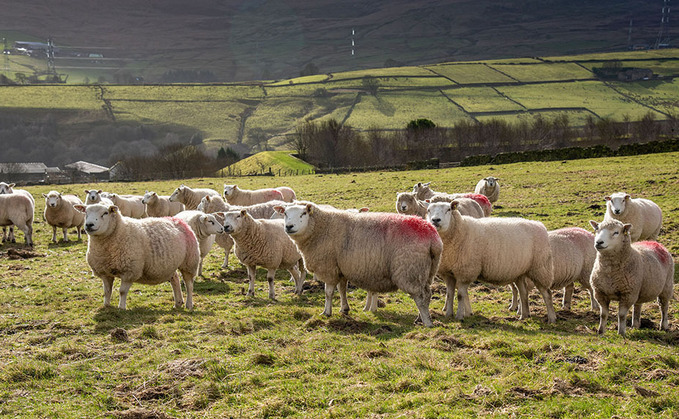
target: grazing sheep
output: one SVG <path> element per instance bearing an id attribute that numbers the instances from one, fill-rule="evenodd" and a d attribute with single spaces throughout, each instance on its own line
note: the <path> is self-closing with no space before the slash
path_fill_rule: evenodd
<path id="1" fill-rule="evenodd" d="M 283 198 L 282 200 L 290 203 L 296 200 L 296 194 L 293 189 L 283 186 L 281 187 L 276 187 L 275 189 L 282 193 Z"/>
<path id="2" fill-rule="evenodd" d="M 31 246 L 33 245 L 32 235 L 33 231 L 32 225 L 34 217 L 34 200 L 30 197 L 22 193 L 13 193 L 9 194 L 0 194 L 0 226 L 7 226 L 14 225 L 24 232 L 26 245 Z"/>
<path id="3" fill-rule="evenodd" d="M 169 198 L 169 202 L 179 202 L 185 205 L 185 210 L 196 210 L 202 198 L 207 195 L 219 197 L 220 195 L 217 191 L 208 188 L 200 189 L 193 189 L 182 184 L 177 188 L 175 190 Z"/>
<path id="4" fill-rule="evenodd" d="M 112 201 L 105 196 L 106 193 L 101 190 L 85 190 L 86 196 L 85 205 L 90 205 L 94 204 L 101 203 L 105 205 L 114 205 Z"/>
<path id="5" fill-rule="evenodd" d="M 447 287 L 446 303 L 444 308 L 447 316 L 452 316 L 453 308 L 453 289 L 458 288 L 458 307 L 456 319 L 460 320 L 472 314 L 467 289 L 472 282 L 478 279 L 497 285 L 507 285 L 516 282 L 519 289 L 521 300 L 521 320 L 530 316 L 525 283 L 525 279 L 531 279 L 540 292 L 546 304 L 549 323 L 554 323 L 556 318 L 549 289 L 553 281 L 552 266 L 552 258 L 547 231 L 542 223 L 518 218 L 482 218 L 478 219 L 461 215 L 457 208 L 457 200 L 450 203 L 441 202 L 429 204 L 427 219 L 436 227 L 443 242 L 443 254 L 437 274 L 444 279 Z"/>
<path id="6" fill-rule="evenodd" d="M 563 309 L 570 310 L 575 281 L 579 282 L 589 292 L 592 310 L 598 311 L 599 307 L 595 299 L 589 280 L 596 255 L 594 244 L 594 234 L 578 227 L 569 227 L 548 232 L 550 246 L 552 250 L 553 262 L 553 272 L 554 280 L 550 290 L 564 289 L 562 303 Z M 512 284 L 512 303 L 509 310 L 518 310 L 518 289 Z M 533 283 L 527 280 L 527 293 L 534 288 Z"/>
<path id="7" fill-rule="evenodd" d="M 498 182 L 499 179 L 491 176 L 482 179 L 478 182 L 475 188 L 475 193 L 483 195 L 487 197 L 491 204 L 496 202 L 499 199 L 500 185 Z"/>
<path id="8" fill-rule="evenodd" d="M 198 241 L 201 256 L 198 273 L 198 276 L 202 276 L 203 260 L 210 250 L 215 240 L 215 235 L 221 235 L 224 231 L 223 227 L 212 214 L 206 214 L 197 210 L 185 210 L 175 215 L 174 217 L 182 220 L 191 227 Z"/>
<path id="9" fill-rule="evenodd" d="M 618 192 L 606 197 L 607 207 L 604 217 L 604 221 L 608 220 L 615 219 L 623 223 L 632 224 L 631 237 L 632 242 L 643 240 L 656 240 L 660 232 L 662 224 L 662 212 L 658 205 L 650 200 L 642 198 L 636 198 L 632 199 L 630 195 L 623 192 Z"/>
<path id="10" fill-rule="evenodd" d="M 0 182 L 0 194 L 8 194 L 17 193 L 22 194 L 26 196 L 32 201 L 35 207 L 35 201 L 32 195 L 27 190 L 21 189 L 15 189 L 15 183 L 10 183 Z M 7 233 L 8 228 L 5 226 L 2 227 L 3 234 L 2 241 L 3 242 L 11 241 L 9 242 L 15 243 L 16 241 L 14 234 L 14 230 L 13 225 L 9 225 L 9 236 Z"/>
<path id="11" fill-rule="evenodd" d="M 233 205 L 248 206 L 275 200 L 285 201 L 283 195 L 280 190 L 274 189 L 242 190 L 236 185 L 228 185 L 224 184 L 224 197 L 229 204 Z"/>
<path id="12" fill-rule="evenodd" d="M 104 296 L 104 305 L 109 306 L 115 277 L 121 278 L 119 309 L 125 309 L 128 291 L 133 283 L 154 285 L 170 281 L 174 295 L 175 307 L 180 308 L 183 302 L 181 288 L 177 269 L 181 272 L 187 291 L 186 308 L 191 310 L 193 306 L 192 298 L 193 284 L 200 261 L 200 253 L 196 237 L 191 228 L 183 221 L 174 217 L 134 219 L 122 216 L 115 205 L 95 204 L 91 205 L 75 205 L 76 209 L 85 213 L 85 230 L 89 237 L 86 259 L 94 274 L 103 280 Z"/>
<path id="13" fill-rule="evenodd" d="M 639 328 L 642 303 L 657 300 L 661 310 L 661 320 L 660 329 L 669 330 L 668 309 L 673 295 L 674 261 L 668 250 L 656 241 L 643 241 L 632 244 L 631 233 L 633 226 L 610 218 L 599 224 L 593 221 L 589 221 L 595 231 L 595 245 L 597 254 L 590 280 L 596 299 L 600 306 L 600 321 L 598 333 L 604 334 L 609 312 L 609 304 L 611 300 L 618 300 L 618 334 L 625 336 L 627 315 L 630 307 L 633 307 L 632 327 Z"/>
<path id="14" fill-rule="evenodd" d="M 146 207 L 146 212 L 149 217 L 158 217 L 173 216 L 184 210 L 184 205 L 180 202 L 169 202 L 169 196 L 161 196 L 152 191 L 146 191 L 141 201 Z"/>
<path id="15" fill-rule="evenodd" d="M 400 289 L 411 295 L 419 311 L 419 319 L 428 327 L 433 326 L 429 311 L 431 295 L 431 285 L 441 257 L 442 243 L 433 226 L 419 217 L 385 213 L 372 213 L 360 214 L 344 211 L 322 208 L 312 203 L 302 202 L 284 207 L 277 207 L 277 211 L 284 214 L 286 231 L 295 242 L 302 253 L 305 266 L 316 275 L 319 280 L 325 283 L 325 307 L 323 314 L 330 317 L 332 310 L 332 299 L 335 288 L 339 288 L 342 313 L 349 313 L 346 291 L 348 281 L 360 288 L 377 293 L 390 292 Z"/>
<path id="16" fill-rule="evenodd" d="M 102 193 L 102 197 L 111 200 L 119 209 L 122 216 L 140 219 L 146 216 L 146 208 L 142 201 L 144 197 L 131 195 L 120 195 L 116 193 Z"/>
<path id="17" fill-rule="evenodd" d="M 74 205 L 83 205 L 82 201 L 75 195 L 66 194 L 64 195 L 54 190 L 46 194 L 42 194 L 45 199 L 45 205 L 44 216 L 47 223 L 52 227 L 53 231 L 52 242 L 57 243 L 57 228 L 61 228 L 63 233 L 63 241 L 68 242 L 67 232 L 69 228 L 75 227 L 77 232 L 78 240 L 81 240 L 81 236 L 84 223 L 84 214 L 74 208 Z"/>
<path id="18" fill-rule="evenodd" d="M 295 284 L 295 293 L 301 295 L 306 274 L 301 255 L 295 244 L 285 232 L 285 225 L 283 220 L 255 219 L 244 209 L 237 211 L 229 211 L 224 214 L 224 226 L 226 233 L 230 234 L 235 243 L 235 253 L 238 258 L 247 268 L 249 280 L 248 296 L 254 296 L 255 290 L 256 266 L 261 266 L 267 269 L 267 278 L 269 286 L 269 298 L 275 300 L 274 277 L 277 269 L 286 269 L 293 277 Z"/>

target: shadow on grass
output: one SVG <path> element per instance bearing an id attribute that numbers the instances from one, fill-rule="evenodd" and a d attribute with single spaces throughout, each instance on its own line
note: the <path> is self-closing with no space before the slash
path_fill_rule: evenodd
<path id="1" fill-rule="evenodd" d="M 70 239 L 66 242 L 60 239 L 57 243 L 51 242 L 47 245 L 48 249 L 52 250 L 55 249 L 70 248 L 87 242 L 82 239 Z"/>
<path id="2" fill-rule="evenodd" d="M 183 314 L 188 316 L 205 315 L 209 315 L 214 313 L 195 310 L 189 311 L 182 308 L 178 309 L 174 308 L 163 309 L 159 309 L 144 307 L 136 307 L 125 310 L 121 310 L 113 306 L 101 307 L 96 313 L 93 318 L 96 323 L 94 330 L 98 333 L 107 333 L 116 328 L 123 328 L 155 323 L 160 317 L 173 314 L 176 315 Z"/>

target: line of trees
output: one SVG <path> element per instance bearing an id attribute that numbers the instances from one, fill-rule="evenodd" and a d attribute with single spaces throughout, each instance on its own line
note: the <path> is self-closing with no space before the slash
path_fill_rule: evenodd
<path id="1" fill-rule="evenodd" d="M 316 122 L 306 121 L 297 127 L 294 137 L 294 144 L 297 154 L 306 161 L 321 168 L 401 165 L 410 162 L 437 158 L 443 161 L 461 161 L 466 157 L 475 155 L 550 149 L 580 146 L 606 145 L 614 149 L 624 144 L 653 141 L 663 136 L 675 136 L 679 129 L 679 118 L 672 116 L 666 120 L 656 120 L 653 114 L 649 112 L 638 121 L 631 121 L 627 115 L 620 121 L 610 118 L 587 117 L 583 127 L 573 126 L 567 113 L 561 113 L 550 119 L 539 114 L 514 122 L 498 119 L 479 121 L 463 120 L 451 128 L 438 127 L 428 119 L 412 120 L 405 129 L 394 131 L 374 129 L 362 132 L 333 119 Z"/>

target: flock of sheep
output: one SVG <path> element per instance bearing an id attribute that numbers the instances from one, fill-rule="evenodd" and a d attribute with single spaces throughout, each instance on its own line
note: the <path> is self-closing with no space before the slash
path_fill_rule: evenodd
<path id="1" fill-rule="evenodd" d="M 226 252 L 222 268 L 226 268 L 231 249 L 247 269 L 249 280 L 248 295 L 254 295 L 256 267 L 266 268 L 270 299 L 275 299 L 274 276 L 277 269 L 287 269 L 295 283 L 295 292 L 301 295 L 307 271 L 326 285 L 324 315 L 331 316 L 333 293 L 339 289 L 341 313 L 350 311 L 346 293 L 348 282 L 368 291 L 365 310 L 377 310 L 377 294 L 401 290 L 413 297 L 419 313 L 416 321 L 433 326 L 429 310 L 433 278 L 437 276 L 446 284 L 445 316 L 453 317 L 455 293 L 459 299 L 455 318 L 460 320 L 473 314 L 467 289 L 475 281 L 511 286 L 513 296 L 511 306 L 524 319 L 530 316 L 527 293 L 537 287 L 546 306 L 548 323 L 556 322 L 551 291 L 564 288 L 563 307 L 569 309 L 575 281 L 589 291 L 592 309 L 600 312 L 599 334 L 605 332 L 610 300 L 618 301 L 618 334 L 625 335 L 627 312 L 633 307 L 632 327 L 640 326 L 641 304 L 657 300 L 661 310 L 661 330 L 669 329 L 668 310 L 673 293 L 674 261 L 668 250 L 656 241 L 662 225 L 662 212 L 654 202 L 617 192 L 606 198 L 607 209 L 602 223 L 591 222 L 595 234 L 576 227 L 548 231 L 542 223 L 521 218 L 490 217 L 493 203 L 498 200 L 500 188 L 497 178 L 487 177 L 478 182 L 474 193 L 450 194 L 432 191 L 429 183 L 417 183 L 411 192 L 398 193 L 396 200 L 397 213 L 370 212 L 366 210 L 341 210 L 334 207 L 296 200 L 296 193 L 288 187 L 244 191 L 235 185 L 224 185 L 223 195 L 211 189 L 193 189 L 182 184 L 168 197 L 148 190 L 143 197 L 87 189 L 84 203 L 76 196 L 52 191 L 45 195 L 45 220 L 53 229 L 52 241 L 57 242 L 57 228 L 62 229 L 64 241 L 68 241 L 67 230 L 75 227 L 80 240 L 83 227 L 89 238 L 86 259 L 93 273 L 103 281 L 104 304 L 109 306 L 115 277 L 121 278 L 119 308 L 125 309 L 127 293 L 133 283 L 154 284 L 171 282 L 176 308 L 184 304 L 178 272 L 186 285 L 186 309 L 192 309 L 193 282 L 202 272 L 202 261 L 215 243 Z M 0 219 L 4 241 L 14 241 L 12 225 L 24 231 L 27 246 L 32 244 L 32 226 L 35 204 L 32 194 L 0 181 Z"/>

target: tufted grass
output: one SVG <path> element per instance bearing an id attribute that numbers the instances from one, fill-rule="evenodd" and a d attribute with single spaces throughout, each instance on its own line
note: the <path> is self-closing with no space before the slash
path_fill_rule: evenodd
<path id="1" fill-rule="evenodd" d="M 604 336 L 596 336 L 597 314 L 589 312 L 587 293 L 577 289 L 572 313 L 557 309 L 559 320 L 555 325 L 545 324 L 546 314 L 538 295 L 531 295 L 532 318 L 523 322 L 507 310 L 509 292 L 479 283 L 469 291 L 475 315 L 461 323 L 443 318 L 442 311 L 445 286 L 435 281 L 431 308 L 436 327 L 429 329 L 412 325 L 417 310 L 411 299 L 402 292 L 381 296 L 386 305 L 373 315 L 361 312 L 365 292 L 354 288 L 348 293 L 352 310 L 348 316 L 339 316 L 336 296 L 333 317 L 320 317 L 324 298 L 321 286 L 308 278 L 309 287 L 300 298 L 293 296 L 289 275 L 279 272 L 276 282 L 277 302 L 268 301 L 263 271 L 259 272 L 255 297 L 246 297 L 245 270 L 232 255 L 228 270 L 220 270 L 223 252 L 216 248 L 206 257 L 205 277 L 196 281 L 193 312 L 173 309 L 170 285 L 132 287 L 126 311 L 102 307 L 101 282 L 93 277 L 85 261 L 86 241 L 50 244 L 51 230 L 39 217 L 45 205 L 39 194 L 53 188 L 82 195 L 84 189 L 98 188 L 139 194 L 148 188 L 167 195 L 179 184 L 218 189 L 231 178 L 211 178 L 177 181 L 28 187 L 37 199 L 34 252 L 42 256 L 24 260 L 7 260 L 8 248 L 24 249 L 20 244 L 0 246 L 0 416 L 31 418 L 58 417 L 173 417 L 177 418 L 268 417 L 544 417 L 676 417 L 679 413 L 679 318 L 679 301 L 672 301 L 670 333 L 648 328 L 629 330 L 626 340 L 616 334 L 613 320 Z M 521 216 L 542 221 L 551 229 L 567 226 L 585 226 L 588 219 L 602 219 L 604 196 L 619 189 L 655 200 L 665 212 L 665 222 L 660 241 L 679 256 L 679 170 L 676 163 L 679 153 L 630 157 L 473 167 L 410 172 L 238 178 L 241 187 L 255 188 L 285 184 L 294 188 L 300 198 L 346 207 L 369 206 L 374 211 L 393 211 L 396 192 L 410 190 L 416 181 L 432 181 L 433 189 L 453 192 L 471 190 L 479 178 L 491 174 L 500 178 L 503 189 L 493 216 Z M 644 324 L 659 324 L 659 314 L 655 304 L 647 304 L 643 312 Z"/>

